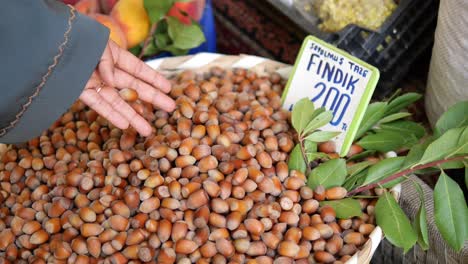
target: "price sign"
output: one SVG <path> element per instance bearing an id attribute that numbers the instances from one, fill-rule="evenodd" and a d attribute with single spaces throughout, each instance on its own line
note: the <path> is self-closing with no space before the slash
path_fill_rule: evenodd
<path id="1" fill-rule="evenodd" d="M 378 69 L 351 55 L 331 45 L 312 36 L 308 36 L 304 41 L 282 97 L 283 108 L 291 111 L 295 103 L 301 99 L 307 97 L 313 102 L 316 107 L 324 107 L 333 113 L 333 119 L 321 129 L 328 131 L 337 131 L 342 132 L 334 139 L 337 152 L 342 156 L 346 155 L 351 145 L 373 93 L 379 78 L 379 73 Z"/>

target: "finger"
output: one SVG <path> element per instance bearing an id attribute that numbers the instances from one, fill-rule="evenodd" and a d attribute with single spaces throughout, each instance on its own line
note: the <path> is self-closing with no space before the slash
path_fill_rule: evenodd
<path id="1" fill-rule="evenodd" d="M 115 67 L 112 53 L 111 49 L 109 45 L 107 45 L 99 62 L 98 67 L 100 77 L 101 77 L 106 84 L 112 87 L 114 86 L 114 67 Z M 112 41 L 108 42 L 112 44 Z"/>
<path id="2" fill-rule="evenodd" d="M 85 89 L 93 89 L 98 86 L 101 82 L 99 75 L 96 70 L 92 73 L 92 74 L 85 87 Z"/>
<path id="3" fill-rule="evenodd" d="M 85 89 L 80 96 L 81 101 L 97 112 L 99 114 L 117 127 L 121 129 L 128 129 L 129 123 L 126 118 L 125 118 L 118 112 L 114 109 L 104 100 L 102 96 L 95 91 L 97 90 L 91 89 Z"/>
<path id="4" fill-rule="evenodd" d="M 119 69 L 115 69 L 115 81 L 116 87 L 121 88 L 132 88 L 136 90 L 141 100 L 151 103 L 155 106 L 161 109 L 166 111 L 171 112 L 175 109 L 175 103 L 173 99 L 168 96 L 157 89 L 146 83 L 132 76 L 126 72 Z"/>
<path id="5" fill-rule="evenodd" d="M 114 61 L 119 68 L 128 73 L 134 77 L 142 80 L 166 93 L 168 93 L 171 89 L 171 83 L 165 78 L 139 59 L 129 52 L 119 47 L 114 43 L 110 43 L 111 48 Z"/>
<path id="6" fill-rule="evenodd" d="M 152 128 L 150 124 L 132 108 L 129 104 L 125 102 L 113 88 L 106 87 L 101 90 L 100 94 L 108 103 L 126 119 L 128 120 L 129 124 L 133 127 L 143 136 L 148 136 L 152 133 Z"/>

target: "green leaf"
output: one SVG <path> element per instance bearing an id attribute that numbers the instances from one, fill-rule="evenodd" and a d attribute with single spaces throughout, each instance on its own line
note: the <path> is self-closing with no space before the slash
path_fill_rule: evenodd
<path id="1" fill-rule="evenodd" d="M 325 107 L 321 107 L 316 109 L 315 108 L 312 118 L 314 118 L 318 116 L 318 115 L 326 111 L 326 108 Z"/>
<path id="2" fill-rule="evenodd" d="M 444 170 L 453 169 L 460 169 L 465 167 L 462 161 L 449 161 L 451 162 L 446 162 L 439 165 L 439 168 Z M 436 166 L 435 168 L 437 168 Z"/>
<path id="3" fill-rule="evenodd" d="M 417 241 L 420 246 L 423 250 L 425 250 L 429 249 L 429 241 L 427 225 L 427 217 L 426 210 L 424 202 L 424 195 L 422 189 L 420 185 L 416 183 L 414 183 L 415 188 L 418 192 L 420 197 L 420 207 L 417 213 L 413 222 L 413 227 L 416 232 L 418 236 L 418 240 Z"/>
<path id="4" fill-rule="evenodd" d="M 405 120 L 399 120 L 390 123 L 382 124 L 381 123 L 380 128 L 388 131 L 392 131 L 401 133 L 406 134 L 412 134 L 416 135 L 417 138 L 420 138 L 424 136 L 426 132 L 423 126 L 414 122 Z"/>
<path id="5" fill-rule="evenodd" d="M 317 147 L 318 149 L 317 143 L 312 141 L 306 140 L 304 142 L 304 147 L 306 152 L 317 152 Z"/>
<path id="6" fill-rule="evenodd" d="M 365 113 L 362 121 L 355 138 L 357 139 L 361 137 L 363 135 L 370 129 L 383 117 L 385 112 L 387 108 L 387 103 L 385 102 L 377 102 L 369 105 Z"/>
<path id="7" fill-rule="evenodd" d="M 374 163 L 370 161 L 362 161 L 364 162 L 360 162 L 347 167 L 347 171 L 350 176 L 354 175 L 362 171 L 367 168 Z"/>
<path id="8" fill-rule="evenodd" d="M 155 40 L 155 44 L 159 49 L 163 49 L 165 48 L 171 44 L 171 40 L 168 31 L 168 25 L 167 20 L 162 20 L 158 23 L 154 36 Z"/>
<path id="9" fill-rule="evenodd" d="M 330 122 L 332 120 L 333 116 L 332 112 L 328 111 L 324 111 L 317 115 L 314 115 L 312 119 L 307 125 L 304 130 L 303 133 L 305 135 L 319 128 L 324 126 Z"/>
<path id="10" fill-rule="evenodd" d="M 468 101 L 464 101 L 456 104 L 452 106 L 445 112 L 441 116 L 436 123 L 434 130 L 434 134 L 439 137 L 447 131 L 451 129 L 466 126 L 468 125 Z"/>
<path id="11" fill-rule="evenodd" d="M 337 186 L 341 186 L 344 183 L 347 172 L 346 169 L 346 161 L 343 159 L 333 159 L 321 164 L 317 167 L 313 169 L 308 177 L 308 186 L 314 189 L 321 184 L 326 189 Z"/>
<path id="12" fill-rule="evenodd" d="M 377 152 L 374 150 L 366 150 L 358 154 L 354 155 L 347 160 L 349 161 L 354 161 L 363 159 L 370 156 L 374 155 Z"/>
<path id="13" fill-rule="evenodd" d="M 315 110 L 314 104 L 307 98 L 303 98 L 296 103 L 293 108 L 292 113 L 291 119 L 292 125 L 298 134 L 303 134 L 303 132 L 305 128 L 309 123 L 312 119 L 314 112 L 314 108 Z"/>
<path id="14" fill-rule="evenodd" d="M 394 245 L 404 249 L 405 253 L 414 246 L 417 241 L 417 235 L 413 229 L 409 220 L 394 198 L 389 192 L 385 192 L 378 200 L 375 207 L 375 214 L 377 223 L 382 229 L 387 239 Z"/>
<path id="15" fill-rule="evenodd" d="M 396 113 L 418 100 L 422 97 L 422 95 L 417 93 L 406 93 L 392 100 L 388 105 L 387 109 L 385 113 L 385 116 L 395 113 Z"/>
<path id="16" fill-rule="evenodd" d="M 427 168 L 415 171 L 413 171 L 414 174 L 421 175 L 425 175 L 437 173 L 440 171 L 440 168 L 432 167 L 431 168 Z"/>
<path id="17" fill-rule="evenodd" d="M 445 133 L 439 138 L 434 141 L 428 146 L 423 155 L 423 156 L 418 164 L 425 164 L 437 160 L 444 158 L 455 150 L 457 149 L 458 144 L 458 140 L 463 131 L 463 128 L 455 128 L 449 130 Z"/>
<path id="18" fill-rule="evenodd" d="M 367 185 L 368 184 L 378 182 L 397 172 L 401 167 L 405 159 L 405 157 L 390 157 L 392 158 L 387 158 L 380 161 L 374 165 L 370 167 L 365 181 L 364 181 L 363 185 Z"/>
<path id="19" fill-rule="evenodd" d="M 402 166 L 402 169 L 404 169 L 410 168 L 414 165 L 418 164 L 418 163 L 422 157 L 426 148 L 428 144 L 429 143 L 421 143 L 413 146 L 408 153 Z"/>
<path id="20" fill-rule="evenodd" d="M 417 138 L 413 135 L 403 135 L 399 133 L 391 131 L 382 131 L 377 132 L 376 134 L 372 134 L 365 136 L 357 143 L 365 149 L 376 150 L 382 152 L 394 151 L 404 147 L 410 148 L 413 145 L 417 143 Z"/>
<path id="21" fill-rule="evenodd" d="M 463 246 L 464 242 L 467 237 L 468 209 L 461 189 L 456 182 L 451 179 L 442 171 L 434 189 L 434 211 L 435 222 L 442 236 L 453 249 L 459 252 Z"/>
<path id="22" fill-rule="evenodd" d="M 368 168 L 374 163 L 370 161 L 363 161 L 347 167 L 347 171 L 349 175 L 346 179 L 344 185 L 343 183 L 343 187 L 347 189 L 349 191 L 353 189 L 356 185 L 362 185 L 368 173 Z"/>
<path id="23" fill-rule="evenodd" d="M 411 116 L 411 114 L 407 112 L 399 112 L 387 116 L 381 119 L 379 123 L 381 124 L 386 123 L 387 123 L 404 118 L 410 116 Z"/>
<path id="24" fill-rule="evenodd" d="M 172 17 L 167 17 L 168 28 L 168 32 L 173 42 L 174 47 L 180 49 L 189 49 L 197 47 L 205 41 L 205 37 L 199 25 L 193 23 L 190 25 L 186 25 L 182 23 L 177 19 Z"/>
<path id="25" fill-rule="evenodd" d="M 342 132 L 326 131 L 317 131 L 307 136 L 305 139 L 314 142 L 325 142 L 330 140 L 334 138 L 340 134 Z"/>
<path id="26" fill-rule="evenodd" d="M 465 170 L 465 184 L 468 189 L 468 163 L 464 162 Z"/>
<path id="27" fill-rule="evenodd" d="M 349 191 L 353 190 L 356 186 L 361 186 L 364 181 L 366 177 L 368 172 L 368 168 L 367 168 L 362 171 L 353 175 L 352 175 L 347 178 L 346 179 L 344 185 L 343 183 L 343 187 Z"/>
<path id="28" fill-rule="evenodd" d="M 317 143 L 307 140 L 305 140 L 304 143 L 304 148 L 306 153 L 307 161 L 310 162 L 319 159 L 323 159 L 328 158 L 328 155 L 324 153 L 320 152 L 317 152 Z"/>
<path id="29" fill-rule="evenodd" d="M 396 89 L 394 93 L 385 101 L 390 102 L 393 100 L 401 94 L 402 90 L 403 89 L 400 88 Z"/>
<path id="30" fill-rule="evenodd" d="M 173 6 L 174 2 L 173 0 L 144 0 L 144 6 L 148 14 L 148 15 L 152 25 L 153 24 L 159 21 L 163 18 L 165 17 L 165 16 L 171 8 Z"/>
<path id="31" fill-rule="evenodd" d="M 458 141 L 458 145 L 453 152 L 448 155 L 450 157 L 455 155 L 468 154 L 468 127 L 467 125 L 464 129 L 464 130 L 460 136 Z"/>
<path id="32" fill-rule="evenodd" d="M 306 172 L 306 163 L 303 158 L 300 146 L 298 143 L 294 148 L 290 154 L 288 164 L 289 170 L 296 170 L 301 172 L 304 173 Z"/>
<path id="33" fill-rule="evenodd" d="M 144 56 L 150 56 L 155 54 L 158 53 L 158 50 L 153 41 L 151 41 L 146 47 L 145 49 Z"/>
<path id="34" fill-rule="evenodd" d="M 306 153 L 307 158 L 309 162 L 311 162 L 318 159 L 329 159 L 329 157 L 326 153 L 318 152 L 314 152 L 310 153 Z"/>
<path id="35" fill-rule="evenodd" d="M 361 216 L 362 212 L 361 207 L 359 201 L 351 198 L 347 198 L 345 199 L 330 201 L 324 201 L 320 202 L 321 207 L 322 206 L 326 206 L 326 205 L 331 207 L 335 210 L 336 214 L 336 217 L 340 219 L 349 219 L 356 216 Z"/>
<path id="36" fill-rule="evenodd" d="M 166 47 L 170 46 L 170 43 L 171 41 L 168 35 L 169 34 L 158 34 L 154 36 L 155 40 L 154 42 L 157 48 L 158 47 L 160 49 L 168 48 Z"/>
<path id="37" fill-rule="evenodd" d="M 142 48 L 140 45 L 138 45 L 136 46 L 129 49 L 129 50 L 133 55 L 138 56 L 139 56 L 140 53 Z"/>

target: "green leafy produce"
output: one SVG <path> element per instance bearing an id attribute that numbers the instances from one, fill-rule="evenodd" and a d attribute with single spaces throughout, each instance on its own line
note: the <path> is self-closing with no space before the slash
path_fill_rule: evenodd
<path id="1" fill-rule="evenodd" d="M 186 55 L 190 49 L 197 47 L 205 41 L 205 36 L 198 23 L 191 21 L 189 25 L 184 24 L 174 17 L 167 16 L 168 11 L 171 9 L 176 2 L 181 2 L 186 0 L 179 1 L 171 0 L 144 0 L 144 5 L 152 26 L 152 31 L 145 41 L 138 46 L 131 49 L 132 53 L 138 56 L 149 56 L 164 52 L 169 52 L 175 55 Z"/>
<path id="2" fill-rule="evenodd" d="M 383 117 L 387 108 L 387 103 L 385 102 L 377 102 L 369 105 L 366 111 L 360 126 L 357 132 L 356 137 L 356 138 L 360 138 L 363 135 L 376 124 L 377 124 L 379 120 Z"/>
<path id="3" fill-rule="evenodd" d="M 304 138 L 307 140 L 314 142 L 324 142 L 328 141 L 332 139 L 340 134 L 340 132 L 319 131 L 317 131 Z"/>
<path id="4" fill-rule="evenodd" d="M 367 168 L 373 164 L 373 162 L 369 161 L 362 161 L 364 162 L 357 163 L 353 165 L 348 167 L 347 170 L 348 174 L 351 175 L 351 176 L 360 172 Z"/>
<path id="5" fill-rule="evenodd" d="M 380 161 L 376 164 L 370 167 L 365 181 L 363 184 L 366 185 L 368 184 L 377 182 L 385 178 L 386 178 L 396 172 L 400 169 L 405 159 L 404 157 L 394 157 L 390 158 L 387 158 Z"/>
<path id="6" fill-rule="evenodd" d="M 304 173 L 306 172 L 306 163 L 303 158 L 299 143 L 293 149 L 290 155 L 288 163 L 288 166 L 290 170 L 296 170 L 301 172 Z"/>
<path id="7" fill-rule="evenodd" d="M 372 150 L 376 150 L 382 152 L 386 152 L 399 149 L 404 147 L 409 148 L 417 143 L 417 138 L 413 134 L 407 135 L 402 134 L 397 132 L 389 131 L 379 131 L 374 134 L 370 134 L 362 138 L 362 139 L 357 143 L 365 149 Z"/>
<path id="8" fill-rule="evenodd" d="M 380 128 L 387 131 L 392 131 L 403 134 L 407 135 L 414 134 L 418 139 L 423 137 L 424 136 L 426 132 L 423 126 L 414 122 L 405 120 L 397 120 L 399 121 L 394 121 L 389 123 L 381 124 L 380 123 Z"/>
<path id="9" fill-rule="evenodd" d="M 168 27 L 168 33 L 173 42 L 174 47 L 181 49 L 189 49 L 198 46 L 204 42 L 205 40 L 203 33 L 199 25 L 193 23 L 190 25 L 186 25 L 181 22 L 177 19 L 172 17 L 167 17 Z"/>
<path id="10" fill-rule="evenodd" d="M 413 222 L 413 227 L 418 236 L 418 240 L 417 241 L 423 250 L 425 250 L 429 249 L 429 238 L 427 226 L 427 217 L 426 210 L 424 202 L 424 194 L 420 185 L 416 183 L 415 182 L 415 187 L 420 197 L 420 207 L 417 213 Z"/>
<path id="11" fill-rule="evenodd" d="M 450 129 L 456 128 L 463 127 L 468 125 L 468 101 L 463 101 L 465 102 L 460 102 L 456 104 L 451 107 L 444 113 L 442 115 L 436 123 L 435 128 L 435 136 L 440 137 L 444 133 Z"/>
<path id="12" fill-rule="evenodd" d="M 354 174 L 348 176 L 345 181 L 343 185 L 343 187 L 347 189 L 349 191 L 353 190 L 356 186 L 361 186 L 365 180 L 368 172 L 368 168 Z"/>
<path id="13" fill-rule="evenodd" d="M 290 166 L 308 173 L 307 185 L 312 188 L 322 186 L 326 189 L 339 186 L 347 189 L 347 197 L 341 200 L 323 201 L 319 204 L 331 206 L 335 211 L 338 218 L 347 219 L 362 214 L 359 202 L 353 198 L 370 198 L 359 194 L 377 187 L 390 188 L 406 179 L 413 173 L 436 172 L 442 168 L 465 168 L 465 183 L 468 187 L 468 122 L 466 117 L 468 102 L 462 102 L 455 105 L 442 115 L 437 123 L 435 135 L 425 138 L 426 131 L 423 126 L 407 119 L 410 113 L 402 111 L 412 103 L 420 99 L 420 94 L 410 93 L 393 98 L 386 102 L 376 102 L 368 106 L 356 138 L 357 144 L 366 150 L 347 159 L 332 158 L 326 154 L 317 152 L 317 142 L 324 142 L 338 135 L 331 131 L 319 131 L 320 127 L 326 125 L 332 118 L 331 113 L 321 109 L 313 109 L 308 101 L 309 107 L 297 107 L 302 113 L 293 113 L 294 127 L 302 130 L 298 131 L 298 140 L 303 147 L 298 144 L 291 153 Z M 420 197 L 419 209 L 412 224 L 392 195 L 387 190 L 381 195 L 375 207 L 375 215 L 377 223 L 382 229 L 387 239 L 393 244 L 407 251 L 417 243 L 424 249 L 429 249 L 428 220 L 421 186 L 415 185 Z M 459 186 L 442 171 L 434 191 L 435 222 L 442 236 L 453 249 L 459 251 L 468 237 L 468 209 L 462 191 Z M 368 157 L 391 151 L 399 151 L 409 149 L 406 155 L 382 159 L 377 163 Z M 314 161 L 320 165 L 311 169 L 309 165 Z M 355 162 L 347 166 L 347 162 Z"/>
<path id="14" fill-rule="evenodd" d="M 304 129 L 304 134 L 309 133 L 325 125 L 331 121 L 333 117 L 332 113 L 329 111 L 324 111 L 313 117 L 313 118 Z"/>
<path id="15" fill-rule="evenodd" d="M 439 138 L 434 141 L 428 146 L 423 155 L 419 163 L 420 164 L 427 163 L 436 160 L 446 158 L 452 153 L 457 150 L 458 146 L 458 141 L 464 129 L 465 128 L 454 128 L 449 130 L 445 133 Z"/>
<path id="16" fill-rule="evenodd" d="M 375 155 L 377 151 L 375 150 L 366 150 L 358 154 L 354 155 L 347 160 L 349 161 L 355 161 L 363 159 L 370 156 Z"/>
<path id="17" fill-rule="evenodd" d="M 411 114 L 407 112 L 398 112 L 400 113 L 395 113 L 387 116 L 381 119 L 379 123 L 382 124 L 387 123 L 401 119 L 406 117 L 411 116 Z"/>
<path id="18" fill-rule="evenodd" d="M 404 249 L 405 253 L 416 243 L 418 238 L 416 233 L 413 229 L 411 224 L 408 218 L 403 211 L 399 206 L 395 199 L 391 194 L 387 192 L 382 195 L 379 199 L 375 207 L 375 214 L 377 223 L 382 229 L 387 239 L 393 244 Z"/>
<path id="19" fill-rule="evenodd" d="M 436 224 L 442 236 L 452 248 L 458 251 L 463 247 L 464 242 L 467 238 L 468 232 L 467 226 L 468 220 L 468 211 L 463 192 L 456 182 L 451 179 L 443 172 L 442 172 L 434 189 L 434 208 L 435 212 L 434 215 Z"/>
<path id="20" fill-rule="evenodd" d="M 413 103 L 419 100 L 422 96 L 421 94 L 415 93 L 407 93 L 397 97 L 389 102 L 387 109 L 385 113 L 386 116 L 396 113 L 407 107 Z"/>
<path id="21" fill-rule="evenodd" d="M 307 125 L 309 124 L 313 117 L 314 111 L 315 108 L 313 103 L 307 98 L 305 98 L 300 100 L 294 105 L 292 115 L 291 121 L 294 128 L 298 133 L 302 134 Z"/>
<path id="22" fill-rule="evenodd" d="M 361 207 L 359 201 L 351 198 L 348 198 L 339 200 L 331 201 L 324 201 L 320 202 L 320 205 L 323 206 L 327 205 L 332 207 L 335 211 L 336 213 L 336 217 L 340 219 L 348 219 L 357 216 L 361 216 L 362 212 Z"/>
<path id="23" fill-rule="evenodd" d="M 324 186 L 327 189 L 331 187 L 337 186 L 341 186 L 344 182 L 347 174 L 346 167 L 346 163 L 344 159 L 333 159 L 326 162 L 319 165 L 319 166 L 312 170 L 311 174 L 308 177 L 308 185 L 313 189 L 320 185 Z"/>
<path id="24" fill-rule="evenodd" d="M 147 11 L 148 17 L 149 17 L 152 24 L 158 22 L 165 17 L 173 5 L 175 1 L 171 0 L 144 0 L 144 6 Z"/>

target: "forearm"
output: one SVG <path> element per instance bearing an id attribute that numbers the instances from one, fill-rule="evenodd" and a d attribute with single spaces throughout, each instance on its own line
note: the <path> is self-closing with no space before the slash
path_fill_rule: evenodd
<path id="1" fill-rule="evenodd" d="M 95 22 L 81 15 L 73 9 L 55 1 L 43 0 L 38 1 L 18 0 L 6 1 L 0 12 L 0 32 L 3 38 L 0 42 L 1 73 L 0 84 L 0 143 L 17 143 L 26 141 L 33 137 L 37 136 L 50 125 L 77 99 L 99 60 L 108 40 L 108 29 Z"/>

